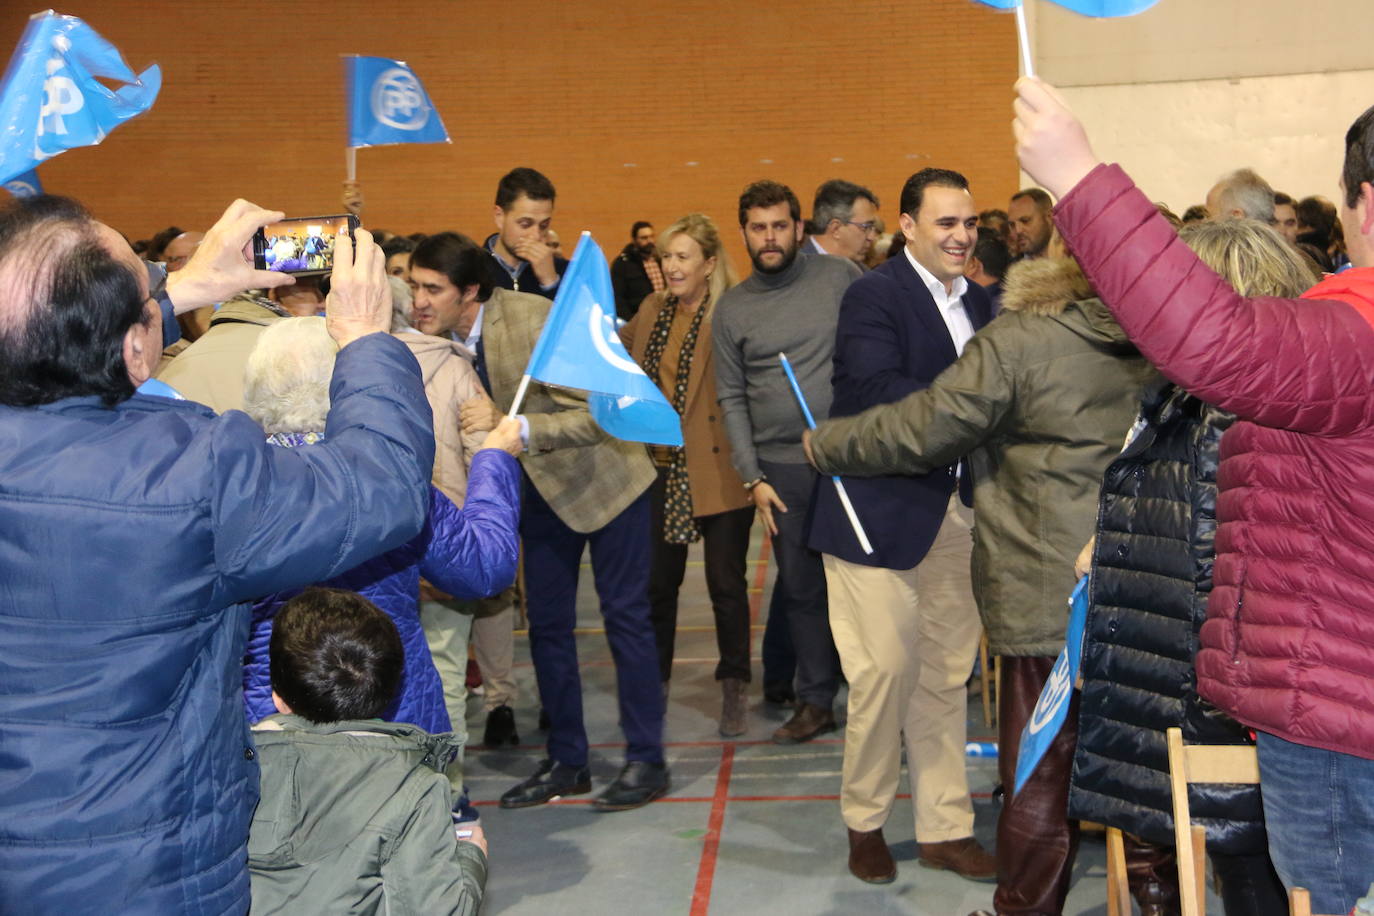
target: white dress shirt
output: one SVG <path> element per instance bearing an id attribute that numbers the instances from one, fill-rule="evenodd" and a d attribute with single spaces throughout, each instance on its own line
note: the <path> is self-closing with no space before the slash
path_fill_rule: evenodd
<path id="1" fill-rule="evenodd" d="M 967 290 L 968 285 L 965 277 L 961 276 L 955 279 L 948 293 L 943 282 L 937 278 L 914 258 L 909 249 L 904 247 L 903 251 L 910 264 L 916 271 L 932 296 L 939 312 L 947 327 L 954 344 L 957 354 L 962 355 L 965 345 L 975 332 L 962 299 Z"/>

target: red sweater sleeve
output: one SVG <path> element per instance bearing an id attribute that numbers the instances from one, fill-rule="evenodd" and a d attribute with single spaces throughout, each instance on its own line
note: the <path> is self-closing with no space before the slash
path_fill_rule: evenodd
<path id="1" fill-rule="evenodd" d="M 1144 355 L 1166 376 L 1202 400 L 1264 425 L 1319 435 L 1346 435 L 1374 423 L 1374 330 L 1363 314 L 1372 312 L 1343 302 L 1242 297 L 1198 259 L 1119 166 L 1100 165 L 1063 198 L 1055 210 L 1056 225 L 1096 290 Z"/>

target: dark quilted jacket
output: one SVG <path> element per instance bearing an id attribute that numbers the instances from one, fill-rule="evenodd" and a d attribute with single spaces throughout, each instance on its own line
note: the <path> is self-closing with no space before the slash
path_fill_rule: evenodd
<path id="1" fill-rule="evenodd" d="M 1300 300 L 1241 297 L 1197 259 L 1122 170 L 1100 165 L 1060 201 L 1055 220 L 1080 263 L 1127 333 L 1162 373 L 1194 395 L 1239 417 L 1221 442 L 1214 584 L 1197 659 L 1199 692 L 1241 722 L 1296 743 L 1374 759 L 1374 509 L 1374 268 L 1355 269 L 1321 283 Z"/>
<path id="2" fill-rule="evenodd" d="M 385 611 L 397 626 L 405 650 L 405 669 L 399 695 L 382 716 L 384 720 L 414 724 L 430 734 L 451 731 L 440 680 L 420 625 L 418 599 L 420 575 L 457 598 L 472 599 L 495 595 L 514 582 L 518 553 L 519 467 L 513 456 L 490 448 L 474 454 L 465 504 L 461 510 L 437 489 L 430 486 L 430 512 L 424 528 L 413 540 L 320 585 L 357 591 Z M 244 701 L 250 723 L 274 714 L 269 673 L 269 648 L 273 618 L 284 602 L 300 591 L 296 589 L 275 594 L 256 602 L 244 667 Z"/>
<path id="3" fill-rule="evenodd" d="M 1175 386 L 1167 384 L 1147 398 L 1143 410 L 1144 426 L 1104 474 L 1093 563 L 1091 600 L 1083 651 L 1079 733 L 1070 798 L 1070 816 L 1112 825 L 1154 844 L 1173 845 L 1173 827 L 1165 729 L 1179 725 L 1189 743 L 1222 744 L 1249 743 L 1247 731 L 1197 695 L 1193 662 L 1212 584 L 1217 468 L 1221 436 L 1235 418 L 1197 400 Z M 1260 853 L 1267 847 L 1258 786 L 1205 784 L 1189 789 L 1193 819 L 1206 825 L 1213 850 L 1234 855 Z"/>

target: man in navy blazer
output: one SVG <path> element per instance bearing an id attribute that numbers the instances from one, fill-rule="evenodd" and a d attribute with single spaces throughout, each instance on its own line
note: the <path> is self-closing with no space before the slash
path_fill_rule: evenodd
<path id="1" fill-rule="evenodd" d="M 995 880 L 995 861 L 972 837 L 973 818 L 965 767 L 967 687 L 981 631 L 970 582 L 971 483 L 960 467 L 950 466 L 927 475 L 846 479 L 846 488 L 875 552 L 865 555 L 831 484 L 823 480 L 815 499 L 809 545 L 824 555 L 832 632 L 850 688 L 840 808 L 850 834 L 850 871 L 863 880 L 882 884 L 895 878 L 895 864 L 881 833 L 896 796 L 904 735 L 921 864 L 980 880 Z M 901 193 L 900 221 L 907 248 L 849 286 L 841 305 L 834 356 L 832 417 L 850 415 L 923 389 L 957 359 L 968 339 L 992 317 L 987 291 L 963 277 L 977 239 L 977 213 L 964 176 L 949 170 L 925 169 L 908 178 Z"/>

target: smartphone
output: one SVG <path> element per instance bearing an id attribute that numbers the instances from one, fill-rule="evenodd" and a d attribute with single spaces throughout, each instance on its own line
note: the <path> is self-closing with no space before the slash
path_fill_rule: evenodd
<path id="1" fill-rule="evenodd" d="M 298 275 L 322 275 L 332 271 L 335 242 L 340 233 L 346 233 L 351 240 L 359 223 L 356 217 L 350 214 L 286 219 L 259 229 L 253 240 L 254 268 Z"/>

